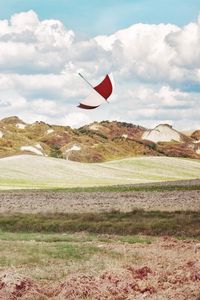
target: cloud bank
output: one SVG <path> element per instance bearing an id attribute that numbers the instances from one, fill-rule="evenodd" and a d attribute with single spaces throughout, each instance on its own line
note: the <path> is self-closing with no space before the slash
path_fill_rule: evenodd
<path id="1" fill-rule="evenodd" d="M 120 30 L 111 35 L 98 36 L 87 40 L 78 40 L 74 32 L 66 27 L 58 20 L 40 20 L 34 11 L 17 13 L 8 20 L 0 20 L 0 118 L 16 114 L 28 122 L 39 120 L 51 123 L 63 124 L 78 127 L 88 122 L 104 120 L 120 120 L 138 124 L 149 127 L 165 122 L 169 123 L 180 129 L 200 128 L 200 18 L 194 23 L 190 23 L 183 27 L 170 24 L 151 25 L 147 24 L 135 24 L 126 29 Z M 95 111 L 83 111 L 75 106 L 88 94 L 88 88 L 77 73 L 82 72 L 94 85 L 100 81 L 106 73 L 112 72 L 115 79 L 115 90 L 108 106 L 107 102 Z"/>

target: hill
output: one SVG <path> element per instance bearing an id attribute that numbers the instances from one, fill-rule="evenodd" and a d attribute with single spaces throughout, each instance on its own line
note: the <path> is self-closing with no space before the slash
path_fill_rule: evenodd
<path id="1" fill-rule="evenodd" d="M 200 161 L 186 159 L 163 157 L 141 157 L 125 159 L 101 163 L 96 163 L 92 164 L 75 162 L 53 158 L 28 155 L 21 155 L 0 159 L 0 189 L 29 188 L 41 188 L 95 186 L 141 183 L 152 182 L 176 180 L 191 179 L 199 178 L 200 170 Z"/>
<path id="2" fill-rule="evenodd" d="M 200 149 L 199 132 L 198 130 L 193 133 L 189 137 L 177 131 L 167 124 L 161 124 L 151 130 L 145 128 L 138 125 L 134 125 L 129 123 L 113 121 L 111 122 L 107 121 L 97 122 L 84 126 L 78 129 L 73 129 L 68 126 L 51 125 L 43 122 L 36 122 L 32 124 L 27 124 L 16 116 L 0 120 L 0 158 L 10 156 L 28 154 L 59 158 L 63 158 L 69 160 L 83 162 L 101 162 L 118 159 L 136 156 L 169 156 L 193 158 L 200 159 Z"/>

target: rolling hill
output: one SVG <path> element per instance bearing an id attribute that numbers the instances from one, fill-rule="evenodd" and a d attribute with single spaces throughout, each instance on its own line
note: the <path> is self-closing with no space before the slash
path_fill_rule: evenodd
<path id="1" fill-rule="evenodd" d="M 200 146 L 199 129 L 187 136 L 177 131 L 167 124 L 161 124 L 150 130 L 138 125 L 134 125 L 129 123 L 113 121 L 111 122 L 107 121 L 97 122 L 84 126 L 78 129 L 73 129 L 68 126 L 51 125 L 43 122 L 36 122 L 32 124 L 27 124 L 16 116 L 5 118 L 0 121 L 0 158 L 9 156 L 29 154 L 49 157 L 62 158 L 73 161 L 84 162 L 102 162 L 130 157 L 145 156 L 163 156 L 182 157 L 200 159 Z"/>
<path id="2" fill-rule="evenodd" d="M 174 180 L 195 179 L 200 177 L 200 161 L 187 159 L 164 157 L 141 157 L 118 160 L 102 163 L 83 163 L 75 162 L 53 158 L 29 155 L 23 155 L 19 156 L 14 156 L 0 159 L 0 189 L 33 188 L 62 188 L 75 187 L 98 186 L 108 185 L 127 184 L 142 183 Z"/>

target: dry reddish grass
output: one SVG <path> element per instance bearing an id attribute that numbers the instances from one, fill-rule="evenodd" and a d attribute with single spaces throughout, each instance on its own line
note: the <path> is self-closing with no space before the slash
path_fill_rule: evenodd
<path id="1" fill-rule="evenodd" d="M 166 237 L 167 238 L 157 238 L 152 244 L 146 245 L 142 244 L 110 243 L 99 243 L 98 246 L 107 250 L 114 251 L 119 254 L 120 259 L 99 273 L 92 274 L 92 264 L 86 273 L 72 273 L 60 282 L 49 283 L 46 281 L 37 281 L 22 275 L 18 272 L 4 271 L 0 274 L 0 299 L 8 300 L 21 299 L 23 300 L 28 299 L 47 299 L 60 300 L 65 299 L 69 300 L 88 299 L 104 300 L 108 299 L 119 300 L 127 299 L 175 300 L 197 300 L 200 296 L 200 244 L 196 241 L 179 241 L 175 239 Z M 139 259 L 134 261 L 129 261 L 129 257 L 131 253 L 139 253 Z M 93 263 L 98 263 L 96 259 Z"/>

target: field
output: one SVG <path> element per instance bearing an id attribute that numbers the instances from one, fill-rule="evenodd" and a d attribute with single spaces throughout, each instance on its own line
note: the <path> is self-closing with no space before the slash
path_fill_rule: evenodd
<path id="1" fill-rule="evenodd" d="M 2 191 L 0 194 L 0 213 L 74 213 L 78 213 L 105 212 L 115 210 L 119 210 L 124 212 L 128 212 L 137 209 L 168 211 L 185 210 L 200 211 L 200 180 L 194 180 L 192 181 L 184 181 L 172 183 L 168 182 L 161 184 L 137 185 L 101 187 L 64 189 L 52 190 L 24 190 Z"/>
<path id="2" fill-rule="evenodd" d="M 0 159 L 0 189 L 44 189 L 77 187 L 100 186 L 123 184 L 130 184 L 154 182 L 193 179 L 199 178 L 200 170 L 200 161 L 196 160 L 178 158 L 164 157 L 140 157 L 130 158 L 103 163 L 80 163 L 64 160 L 54 158 L 25 155 Z"/>
<path id="3" fill-rule="evenodd" d="M 8 168 L 9 159 L 4 160 L 5 164 L 2 168 L 0 202 L 0 299 L 44 300 L 48 299 L 57 300 L 113 300 L 140 300 L 144 299 L 155 300 L 200 300 L 200 181 L 199 162 L 182 159 L 162 158 L 129 159 L 102 164 L 92 164 L 90 169 L 88 164 L 82 164 L 78 175 L 78 164 L 64 161 L 63 170 L 58 160 L 31 157 L 35 160 L 33 178 L 34 188 L 38 187 L 42 189 L 19 189 L 31 186 L 31 171 L 26 157 L 20 157 L 23 171 L 16 181 L 20 165 L 15 159 L 12 170 Z M 65 177 L 59 186 L 59 167 Z M 77 182 L 69 176 L 73 170 L 77 176 Z M 55 173 L 47 172 L 47 162 Z M 96 181 L 89 181 L 96 171 Z M 11 186 L 14 190 L 5 190 Z M 169 179 L 159 183 L 154 181 L 164 180 Z M 39 164 L 41 169 L 36 173 Z M 146 183 L 148 176 L 150 183 Z M 179 181 L 170 181 L 174 178 Z M 51 176 L 55 179 L 53 183 Z"/>
<path id="4" fill-rule="evenodd" d="M 131 236 L 91 235 L 83 232 L 78 234 L 19 234 L 2 233 L 1 237 L 0 288 L 0 299 L 52 299 L 56 300 L 67 299 L 143 299 L 160 299 L 195 300 L 199 299 L 200 293 L 199 283 L 200 277 L 200 270 L 199 263 L 200 251 L 199 242 L 194 240 L 180 240 L 168 237 L 163 238 L 159 237 Z"/>

